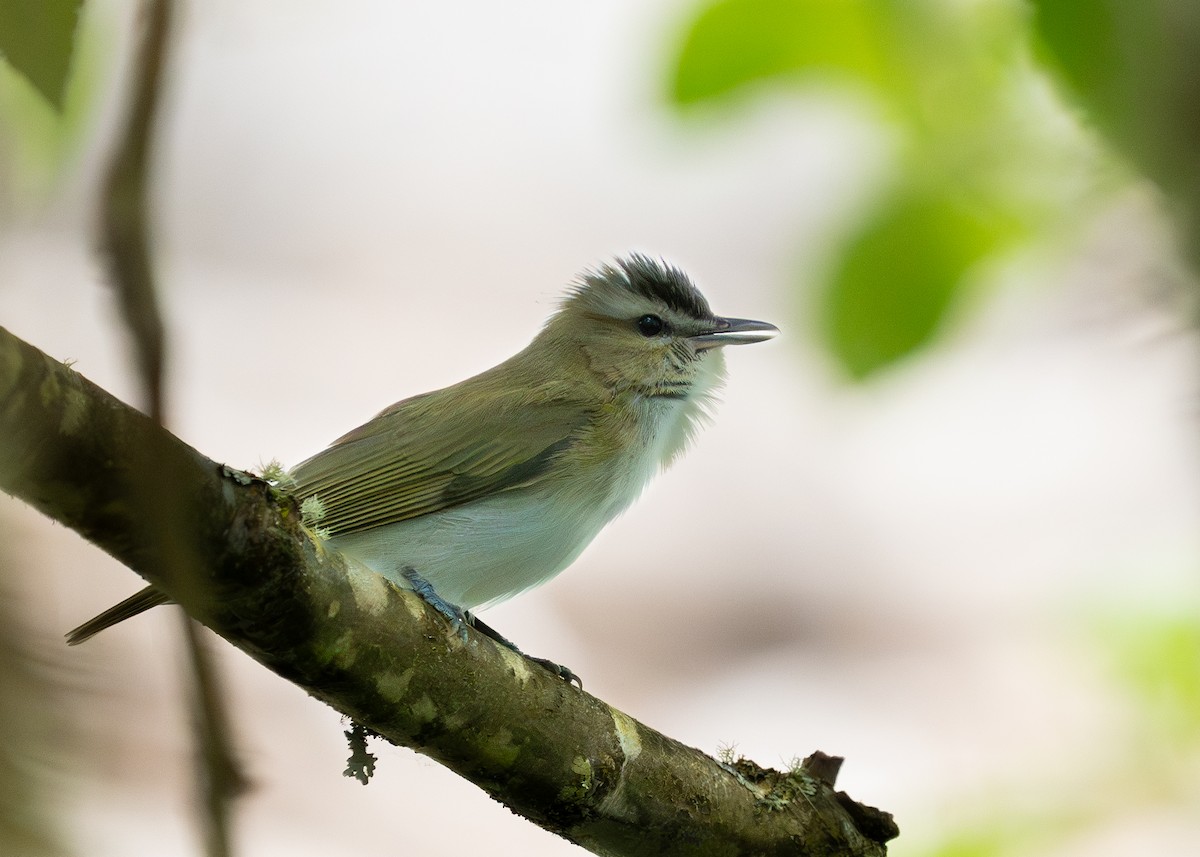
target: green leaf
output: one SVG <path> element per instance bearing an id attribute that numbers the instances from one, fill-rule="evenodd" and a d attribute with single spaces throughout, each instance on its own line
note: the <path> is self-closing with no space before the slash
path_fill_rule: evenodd
<path id="1" fill-rule="evenodd" d="M 853 378 L 860 380 L 922 347 L 934 336 L 972 268 L 994 250 L 1003 239 L 1015 231 L 1012 221 L 971 207 L 947 194 L 909 189 L 893 196 L 850 242 L 825 296 L 822 317 L 823 331 L 836 357 Z"/>
<path id="2" fill-rule="evenodd" d="M 67 80 L 74 50 L 76 26 L 83 0 L 0 0 L 0 51 L 15 70 L 27 79 L 56 110 L 62 111 Z"/>
<path id="3" fill-rule="evenodd" d="M 1081 92 L 1112 93 L 1119 87 L 1124 63 L 1118 35 L 1118 25 L 1107 2 L 1094 0 L 1031 0 L 1036 12 L 1034 20 L 1043 42 L 1057 58 L 1060 71 L 1073 87 Z"/>
<path id="4" fill-rule="evenodd" d="M 1033 23 L 1041 56 L 1077 101 L 1086 109 L 1089 120 L 1127 157 L 1171 195 L 1200 210 L 1200 59 L 1200 5 L 1193 0 L 1141 0 L 1135 4 L 1122 0 L 1033 0 Z"/>
<path id="5" fill-rule="evenodd" d="M 862 0 L 718 0 L 699 13 L 685 36 L 670 86 L 670 96 L 677 104 L 688 104 L 720 96 L 746 83 L 802 69 L 836 70 L 860 77 L 878 77 L 879 48 L 869 7 L 876 5 Z"/>

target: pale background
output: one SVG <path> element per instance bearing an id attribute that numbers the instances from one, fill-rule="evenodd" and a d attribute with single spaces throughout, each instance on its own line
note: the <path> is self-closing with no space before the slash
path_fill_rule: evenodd
<path id="1" fill-rule="evenodd" d="M 846 385 L 814 339 L 810 303 L 839 235 L 887 168 L 888 135 L 853 104 L 832 96 L 762 97 L 727 124 L 708 116 L 682 123 L 662 106 L 664 72 L 688 6 L 683 2 L 228 2 L 186 4 L 162 132 L 157 202 L 163 299 L 172 337 L 172 428 L 208 456 L 245 468 L 275 457 L 292 465 L 391 402 L 482 370 L 526 344 L 579 269 L 631 249 L 662 255 L 691 272 L 718 312 L 773 321 L 785 332 L 777 342 L 729 352 L 729 380 L 717 420 L 686 457 L 555 582 L 485 617 L 529 651 L 570 664 L 592 692 L 657 729 L 713 753 L 723 745 L 775 767 L 817 749 L 847 757 L 839 787 L 895 814 L 903 834 L 890 853 L 913 854 L 975 818 L 1107 785 L 1129 718 L 1088 638 L 1089 615 L 1196 604 L 1200 467 L 1196 451 L 1195 340 L 1160 297 L 1180 280 L 1149 191 L 1133 191 L 1082 228 L 1079 245 L 1026 260 L 1003 290 L 981 295 L 937 347 L 863 388 Z M 132 573 L 8 497 L 0 496 L 6 562 L 22 569 L 28 630 L 70 689 L 55 790 L 68 843 L 88 856 L 199 854 L 188 779 L 191 753 L 175 622 L 161 610 L 68 652 L 58 635 L 141 585 Z M 383 746 L 376 779 L 366 788 L 340 776 L 347 755 L 337 715 L 217 640 L 241 757 L 255 786 L 236 814 L 241 855 L 568 854 L 579 850 L 515 817 L 471 785 L 409 751 Z M 118 103 L 104 94 L 70 176 L 47 204 L 7 212 L 0 242 L 0 323 L 128 401 L 137 399 L 126 345 L 87 232 L 91 190 Z M 1053 854 L 1196 854 L 1198 802 L 1119 813 Z M 96 87 L 115 92 L 131 25 L 129 6 L 109 0 L 90 13 L 102 36 Z"/>

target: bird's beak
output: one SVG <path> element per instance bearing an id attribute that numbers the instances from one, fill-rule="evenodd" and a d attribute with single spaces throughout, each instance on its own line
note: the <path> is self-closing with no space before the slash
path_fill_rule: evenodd
<path id="1" fill-rule="evenodd" d="M 733 318 L 716 318 L 711 330 L 688 338 L 698 351 L 727 345 L 748 344 L 769 340 L 781 332 L 774 325 L 761 321 Z"/>

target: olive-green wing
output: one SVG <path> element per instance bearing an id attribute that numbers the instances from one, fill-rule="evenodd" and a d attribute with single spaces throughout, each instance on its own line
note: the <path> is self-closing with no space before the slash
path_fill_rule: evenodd
<path id="1" fill-rule="evenodd" d="M 556 457 L 573 444 L 589 418 L 576 404 L 556 401 L 539 404 L 486 397 L 444 396 L 445 390 L 432 404 L 430 395 L 418 396 L 395 405 L 292 470 L 300 499 L 315 495 L 325 507 L 319 525 L 334 535 L 360 531 L 425 515 L 515 488 L 532 485 L 544 478 Z"/>

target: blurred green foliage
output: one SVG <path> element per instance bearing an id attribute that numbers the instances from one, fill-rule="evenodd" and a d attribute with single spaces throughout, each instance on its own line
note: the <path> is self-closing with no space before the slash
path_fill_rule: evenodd
<path id="1" fill-rule="evenodd" d="M 1031 0 L 1038 56 L 1085 111 L 1087 120 L 1145 175 L 1152 179 L 1177 206 L 1176 214 L 1194 265 L 1200 261 L 1200 74 L 1200 2 L 1188 0 Z"/>
<path id="2" fill-rule="evenodd" d="M 1078 219 L 1081 201 L 1095 194 L 1098 186 L 1074 180 L 1086 172 L 1099 175 L 1097 152 L 1066 109 L 1051 97 L 1046 75 L 1032 60 L 1029 7 L 1018 0 L 706 0 L 687 24 L 669 80 L 669 97 L 681 110 L 747 98 L 766 87 L 797 87 L 837 80 L 862 93 L 901 142 L 893 174 L 904 177 L 880 188 L 873 207 L 845 234 L 831 276 L 821 287 L 813 317 L 836 360 L 851 377 L 861 380 L 930 344 L 964 291 L 986 270 L 1033 238 L 1048 237 Z"/>
<path id="3" fill-rule="evenodd" d="M 953 196 L 919 187 L 902 189 L 889 196 L 884 206 L 849 239 L 838 278 L 827 294 L 822 321 L 844 366 L 856 377 L 863 377 L 913 351 L 933 336 L 968 271 L 987 256 L 1013 232 L 990 211 L 978 209 Z"/>
<path id="4" fill-rule="evenodd" d="M 63 109 L 67 82 L 74 52 L 77 23 L 83 0 L 0 0 L 0 51 L 12 67 L 27 79 L 55 110 Z"/>
<path id="5" fill-rule="evenodd" d="M 883 76 L 880 66 L 881 47 L 865 3 L 854 0 L 733 0 L 704 7 L 692 24 L 672 81 L 672 98 L 680 104 L 689 104 L 725 95 L 743 84 L 791 72 L 824 68 L 879 81 Z"/>
<path id="6" fill-rule="evenodd" d="M 82 2 L 55 0 L 0 0 L 0 107 L 0 218 L 44 198 L 48 189 L 67 176 L 67 165 L 85 133 L 94 95 L 104 83 L 98 70 L 105 66 L 105 53 L 112 51 L 108 37 L 96 23 L 104 17 L 81 14 Z"/>
<path id="7" fill-rule="evenodd" d="M 1110 610 L 1086 620 L 1087 651 L 1097 654 L 1111 681 L 1112 708 L 1128 713 L 1109 740 L 1097 746 L 1086 771 L 1074 776 L 1087 782 L 1087 788 L 1068 785 L 1052 792 L 1053 786 L 1030 776 L 1013 785 L 1012 794 L 991 791 L 985 813 L 972 826 L 948 825 L 937 842 L 913 849 L 924 857 L 1017 857 L 1034 853 L 1075 853 L 1079 842 L 1094 842 L 1092 832 L 1106 828 L 1122 810 L 1133 817 L 1152 808 L 1175 805 L 1183 818 L 1195 811 L 1195 772 L 1200 761 L 1200 617 L 1186 612 L 1167 614 L 1151 611 L 1134 615 Z M 1027 795 L 1050 792 L 1055 800 L 1029 800 Z"/>
<path id="8" fill-rule="evenodd" d="M 1117 678 L 1139 708 L 1139 712 L 1157 743 L 1169 745 L 1171 755 L 1178 760 L 1181 751 L 1200 752 L 1200 617 L 1185 614 L 1176 616 L 1123 616 L 1100 623 L 1099 633 Z"/>

